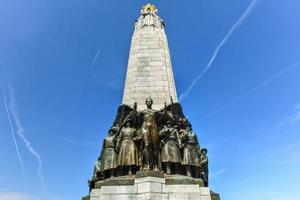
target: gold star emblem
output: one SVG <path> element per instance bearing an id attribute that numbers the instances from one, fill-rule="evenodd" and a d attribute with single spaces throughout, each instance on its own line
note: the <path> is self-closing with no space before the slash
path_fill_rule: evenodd
<path id="1" fill-rule="evenodd" d="M 157 13 L 157 8 L 152 4 L 149 3 L 147 4 L 142 7 L 142 12 L 141 10 L 142 14 L 145 14 L 149 12 Z"/>

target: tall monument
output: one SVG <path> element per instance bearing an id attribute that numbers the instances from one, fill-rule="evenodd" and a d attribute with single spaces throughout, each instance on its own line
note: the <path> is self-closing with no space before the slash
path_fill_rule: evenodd
<path id="1" fill-rule="evenodd" d="M 147 4 L 142 8 L 140 17 L 136 20 L 133 32 L 124 90 L 122 104 L 118 109 L 116 117 L 103 142 L 101 153 L 95 163 L 93 175 L 88 181 L 90 189 L 89 195 L 82 200 L 101 200 L 122 199 L 129 200 L 133 199 L 142 200 L 151 199 L 168 200 L 175 199 L 220 200 L 219 195 L 211 191 L 208 186 L 208 160 L 206 148 L 200 148 L 196 133 L 192 130 L 192 125 L 185 116 L 179 103 L 178 103 L 168 44 L 165 32 L 165 22 L 157 15 L 157 8 L 151 4 Z"/>
<path id="2" fill-rule="evenodd" d="M 136 21 L 134 27 L 134 32 L 132 37 L 125 85 L 122 104 L 133 105 L 136 101 L 139 106 L 139 109 L 145 109 L 144 103 L 145 99 L 149 97 L 153 98 L 154 103 L 153 106 L 154 109 L 159 109 L 163 108 L 165 102 L 169 104 L 170 103 L 170 97 L 172 97 L 174 102 L 178 102 L 172 68 L 169 49 L 166 35 L 164 30 L 165 26 L 164 22 L 157 14 L 157 9 L 152 5 L 147 5 L 142 8 L 140 17 Z"/>

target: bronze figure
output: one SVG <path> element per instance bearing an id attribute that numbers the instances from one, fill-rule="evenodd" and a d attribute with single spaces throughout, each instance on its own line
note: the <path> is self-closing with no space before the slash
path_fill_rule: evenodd
<path id="1" fill-rule="evenodd" d="M 125 105 L 120 106 L 115 120 L 112 127 L 109 131 L 108 135 L 104 140 L 101 154 L 95 164 L 94 169 L 94 173 L 89 182 L 90 188 L 94 187 L 95 183 L 99 180 L 105 179 L 114 176 L 133 174 L 138 170 L 153 170 L 158 171 L 164 169 L 165 173 L 170 174 L 175 173 L 184 174 L 191 177 L 199 177 L 203 179 L 205 185 L 208 185 L 208 159 L 206 155 L 207 149 L 202 149 L 200 153 L 200 147 L 196 135 L 192 130 L 191 125 L 183 113 L 179 103 L 174 103 L 167 105 L 159 111 L 152 109 L 153 100 L 148 97 L 145 101 L 147 108 L 138 112 L 136 102 L 132 107 Z"/>
<path id="2" fill-rule="evenodd" d="M 113 177 L 114 175 L 114 171 L 117 166 L 117 155 L 115 151 L 116 137 L 115 138 L 117 131 L 118 133 L 118 127 L 113 126 L 109 131 L 109 132 L 108 136 L 104 139 L 103 146 L 103 151 L 101 157 L 102 162 L 101 165 L 101 170 L 105 175 L 106 178 Z"/>
<path id="3" fill-rule="evenodd" d="M 140 155 L 140 160 L 141 170 L 145 171 L 150 170 L 151 170 L 153 161 L 152 151 L 152 147 L 150 141 L 151 137 L 150 139 L 149 133 L 146 128 L 141 128 L 139 131 L 139 138 L 141 142 Z"/>
<path id="4" fill-rule="evenodd" d="M 88 184 L 90 189 L 90 191 L 95 187 L 95 183 L 101 178 L 100 173 L 101 175 L 101 157 L 100 155 L 96 161 L 95 160 L 94 166 L 93 173 L 92 177 L 88 180 Z"/>
<path id="5" fill-rule="evenodd" d="M 147 109 L 144 110 L 139 114 L 143 116 L 143 123 L 141 128 L 141 132 L 143 135 L 144 140 L 146 145 L 145 147 L 152 152 L 150 153 L 152 154 L 146 153 L 148 154 L 144 154 L 145 158 L 145 161 L 148 163 L 146 168 L 148 169 L 150 168 L 155 171 L 159 171 L 159 139 L 157 127 L 156 120 L 158 113 L 158 112 L 152 109 L 153 100 L 151 98 L 147 98 L 145 102 L 146 103 Z"/>
<path id="6" fill-rule="evenodd" d="M 136 129 L 132 127 L 132 123 L 131 120 L 127 120 L 127 121 L 124 127 L 122 128 L 118 137 L 118 142 L 117 142 L 120 147 L 116 149 L 119 149 L 117 160 L 118 167 L 119 166 L 128 168 L 128 174 L 132 174 L 133 167 L 138 166 L 138 152 L 137 147 L 134 140 L 135 140 L 136 134 Z"/>
<path id="7" fill-rule="evenodd" d="M 200 165 L 200 172 L 201 178 L 202 178 L 204 182 L 204 186 L 207 187 L 208 187 L 208 172 L 209 174 L 208 169 L 208 158 L 206 154 L 207 154 L 207 150 L 206 148 L 202 148 L 201 150 Z"/>
<path id="8" fill-rule="evenodd" d="M 168 121 L 166 126 L 159 132 L 159 137 L 160 135 L 162 145 L 161 158 L 162 162 L 166 168 L 166 172 L 167 174 L 171 174 L 174 169 L 172 171 L 172 168 L 176 168 L 181 162 L 180 153 L 180 149 L 181 143 L 178 130 L 177 131 L 178 126 L 172 127 L 172 122 Z"/>
<path id="9" fill-rule="evenodd" d="M 193 134 L 192 128 L 190 124 L 188 124 L 184 130 L 181 130 L 181 135 L 183 146 L 183 156 L 182 165 L 185 166 L 186 174 L 186 175 L 191 177 L 192 176 L 196 177 L 198 173 L 198 169 L 200 166 L 200 148 L 198 143 L 196 134 L 194 132 Z M 193 172 L 194 170 L 194 174 Z"/>

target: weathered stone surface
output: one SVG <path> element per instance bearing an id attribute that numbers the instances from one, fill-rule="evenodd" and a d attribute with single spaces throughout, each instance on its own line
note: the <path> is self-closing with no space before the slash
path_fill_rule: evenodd
<path id="1" fill-rule="evenodd" d="M 164 178 L 164 173 L 161 171 L 138 171 L 135 176 L 135 178 L 151 177 Z"/>
<path id="2" fill-rule="evenodd" d="M 174 102 L 178 102 L 170 57 L 169 49 L 166 35 L 164 30 L 164 26 L 155 24 L 154 26 L 144 26 L 142 25 L 144 18 L 139 18 L 136 25 L 132 38 L 126 77 L 122 103 L 131 106 L 137 101 L 138 106 L 137 110 L 142 110 L 146 108 L 144 103 L 146 98 L 150 97 L 154 100 L 153 109 L 160 109 L 164 107 L 165 101 L 167 104 L 171 103 L 171 96 Z M 159 21 L 160 17 L 153 16 L 153 20 Z M 145 23 L 152 23 L 151 20 Z"/>
<path id="3" fill-rule="evenodd" d="M 194 184 L 201 186 L 199 187 L 204 187 L 204 184 L 202 179 L 195 178 L 179 175 L 169 175 L 165 177 L 166 181 L 166 184 L 169 185 L 174 185 L 187 184 L 185 185 Z"/>
<path id="4" fill-rule="evenodd" d="M 180 183 L 180 181 L 176 184 L 167 185 L 166 182 L 167 178 L 155 177 L 158 173 L 152 173 L 153 176 L 142 177 L 146 174 L 139 174 L 140 178 L 134 178 L 134 185 L 102 186 L 101 188 L 93 189 L 92 190 L 89 198 L 84 196 L 83 200 L 110 200 L 114 199 L 131 200 L 190 200 L 216 200 L 211 198 L 209 188 L 205 187 L 202 187 L 198 184 L 192 184 L 192 180 L 188 184 L 184 183 Z M 180 176 L 174 175 L 172 179 L 185 180 Z"/>
<path id="5" fill-rule="evenodd" d="M 103 186 L 116 186 L 123 185 L 121 186 L 128 185 L 134 185 L 134 177 L 132 176 L 123 176 L 121 177 L 113 177 L 108 179 L 104 179 L 106 180 L 96 182 L 95 187 L 96 188 L 101 188 Z"/>

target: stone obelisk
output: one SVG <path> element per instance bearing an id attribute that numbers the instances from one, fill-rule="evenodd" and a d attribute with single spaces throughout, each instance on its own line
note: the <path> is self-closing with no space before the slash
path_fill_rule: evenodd
<path id="1" fill-rule="evenodd" d="M 167 38 L 165 32 L 165 25 L 163 20 L 158 16 L 156 7 L 146 6 L 141 11 L 141 16 L 136 21 L 134 27 L 134 32 L 132 37 L 126 77 L 122 103 L 128 105 L 132 106 L 136 101 L 139 106 L 138 109 L 144 109 L 145 105 L 144 103 L 146 98 L 150 97 L 154 100 L 153 109 L 159 109 L 163 108 L 165 103 L 169 104 L 173 98 L 173 102 L 178 102 L 172 68 Z"/>
<path id="2" fill-rule="evenodd" d="M 201 148 L 197 138 L 197 134 L 193 131 L 191 124 L 184 114 L 177 97 L 171 62 L 164 21 L 158 16 L 156 7 L 150 3 L 142 7 L 140 18 L 136 20 L 132 38 L 122 103 L 119 107 L 116 117 L 103 142 L 103 146 L 98 158 L 95 163 L 92 177 L 88 181 L 90 189 L 89 194 L 82 200 L 111 200 L 115 199 L 134 200 L 220 200 L 219 195 L 209 190 L 208 183 L 208 160 L 206 148 Z"/>

